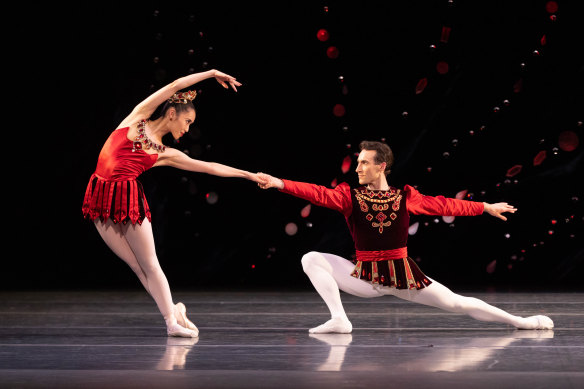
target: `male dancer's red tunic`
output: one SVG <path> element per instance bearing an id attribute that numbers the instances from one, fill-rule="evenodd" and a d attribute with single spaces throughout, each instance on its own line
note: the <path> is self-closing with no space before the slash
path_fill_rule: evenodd
<path id="1" fill-rule="evenodd" d="M 346 183 L 342 183 L 333 190 L 322 186 L 283 179 L 284 187 L 281 191 L 309 201 L 314 204 L 339 211 L 344 215 L 355 244 L 357 262 L 351 276 L 369 281 L 373 284 L 394 287 L 398 289 L 421 289 L 431 284 L 431 282 L 408 255 L 407 243 L 410 214 L 453 216 L 473 216 L 482 214 L 484 210 L 484 203 L 443 197 L 424 196 L 411 186 L 406 185 L 403 190 L 392 187 L 387 191 L 373 191 L 364 187 L 352 188 Z"/>

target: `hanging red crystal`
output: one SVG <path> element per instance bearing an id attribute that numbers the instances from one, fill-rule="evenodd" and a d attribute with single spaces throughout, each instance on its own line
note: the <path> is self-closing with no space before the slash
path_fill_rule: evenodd
<path id="1" fill-rule="evenodd" d="M 346 111 L 344 105 L 340 104 L 336 104 L 333 108 L 333 112 L 334 116 L 339 117 L 341 117 L 345 115 Z"/>
<path id="2" fill-rule="evenodd" d="M 436 65 L 436 69 L 438 73 L 443 75 L 449 72 L 449 65 L 447 62 L 443 61 L 439 61 Z"/>
<path id="3" fill-rule="evenodd" d="M 328 48 L 326 52 L 328 57 L 331 59 L 336 59 L 339 55 L 339 49 L 334 46 L 332 46 Z"/>
<path id="4" fill-rule="evenodd" d="M 513 87 L 513 91 L 514 93 L 518 93 L 522 91 L 523 83 L 523 81 L 521 77 L 514 85 Z"/>
<path id="5" fill-rule="evenodd" d="M 578 147 L 579 143 L 579 139 L 577 134 L 573 131 L 568 130 L 560 133 L 558 143 L 560 148 L 564 151 L 570 152 L 574 150 Z"/>
<path id="6" fill-rule="evenodd" d="M 443 43 L 447 43 L 449 39 L 450 31 L 451 33 L 451 28 L 446 26 L 443 26 L 442 29 L 440 41 Z"/>
<path id="7" fill-rule="evenodd" d="M 311 209 L 311 204 L 307 204 L 301 211 L 301 217 L 306 218 L 310 215 Z"/>
<path id="8" fill-rule="evenodd" d="M 343 160 L 341 168 L 342 172 L 346 174 L 349 171 L 351 164 L 352 161 L 350 156 L 346 156 Z"/>
<path id="9" fill-rule="evenodd" d="M 328 40 L 329 38 L 329 32 L 325 29 L 319 29 L 317 33 L 317 38 L 318 40 L 323 42 Z"/>
<path id="10" fill-rule="evenodd" d="M 522 165 L 515 165 L 507 171 L 506 176 L 507 177 L 513 177 L 518 174 L 519 174 L 522 169 Z"/>
<path id="11" fill-rule="evenodd" d="M 419 94 L 423 92 L 426 87 L 428 83 L 428 82 L 427 78 L 423 77 L 425 78 L 420 79 L 417 84 L 415 90 L 415 94 Z"/>
<path id="12" fill-rule="evenodd" d="M 545 150 L 541 150 L 536 156 L 533 161 L 533 165 L 535 166 L 539 166 L 545 159 L 547 155 L 547 153 Z"/>
<path id="13" fill-rule="evenodd" d="M 556 13 L 558 10 L 558 5 L 556 1 L 548 1 L 545 7 L 547 12 L 551 14 Z"/>

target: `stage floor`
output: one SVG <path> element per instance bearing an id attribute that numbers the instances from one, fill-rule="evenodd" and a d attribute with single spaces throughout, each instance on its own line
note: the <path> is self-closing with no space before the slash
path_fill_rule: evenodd
<path id="1" fill-rule="evenodd" d="M 195 339 L 167 338 L 164 323 L 154 303 L 145 292 L 112 291 L 90 292 L 36 292 L 0 292 L 0 388 L 279 388 L 490 388 L 584 388 L 584 293 L 466 293 L 518 315 L 547 314 L 555 321 L 554 331 L 516 330 L 509 326 L 476 321 L 470 318 L 407 302 L 389 296 L 375 299 L 364 299 L 342 294 L 346 310 L 354 326 L 352 334 L 311 335 L 306 330 L 329 319 L 326 307 L 315 292 L 174 292 L 174 299 L 185 303 L 190 317 L 200 329 L 200 337 Z"/>

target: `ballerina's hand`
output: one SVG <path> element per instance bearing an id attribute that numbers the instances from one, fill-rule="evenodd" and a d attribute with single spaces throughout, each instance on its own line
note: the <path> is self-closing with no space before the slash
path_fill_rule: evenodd
<path id="1" fill-rule="evenodd" d="M 258 186 L 263 189 L 275 188 L 282 189 L 283 187 L 283 183 L 281 180 L 269 175 L 261 172 L 256 174 L 264 181 L 262 183 L 258 183 Z"/>
<path id="2" fill-rule="evenodd" d="M 236 80 L 236 78 L 226 74 L 215 69 L 214 76 L 218 83 L 222 85 L 223 87 L 227 89 L 228 87 L 227 83 L 228 84 L 233 88 L 233 90 L 237 92 L 237 86 L 241 86 L 242 84 Z"/>
<path id="3" fill-rule="evenodd" d="M 518 210 L 517 209 L 505 202 L 500 203 L 491 204 L 487 203 L 484 203 L 485 206 L 484 211 L 495 217 L 499 218 L 505 221 L 508 219 L 501 214 L 505 212 L 514 213 Z"/>
<path id="4" fill-rule="evenodd" d="M 252 173 L 249 179 L 259 184 L 257 185 L 261 187 L 268 184 L 268 178 L 264 177 L 266 175 L 262 175 L 262 173 Z"/>

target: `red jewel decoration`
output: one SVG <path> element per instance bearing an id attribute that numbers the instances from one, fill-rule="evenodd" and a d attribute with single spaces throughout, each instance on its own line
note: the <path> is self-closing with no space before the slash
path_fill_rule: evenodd
<path id="1" fill-rule="evenodd" d="M 146 150 L 152 148 L 159 153 L 163 153 L 167 146 L 157 144 L 151 141 L 146 135 L 145 130 L 146 120 L 142 119 L 138 124 L 138 135 L 133 143 L 132 151 L 141 150 Z"/>

